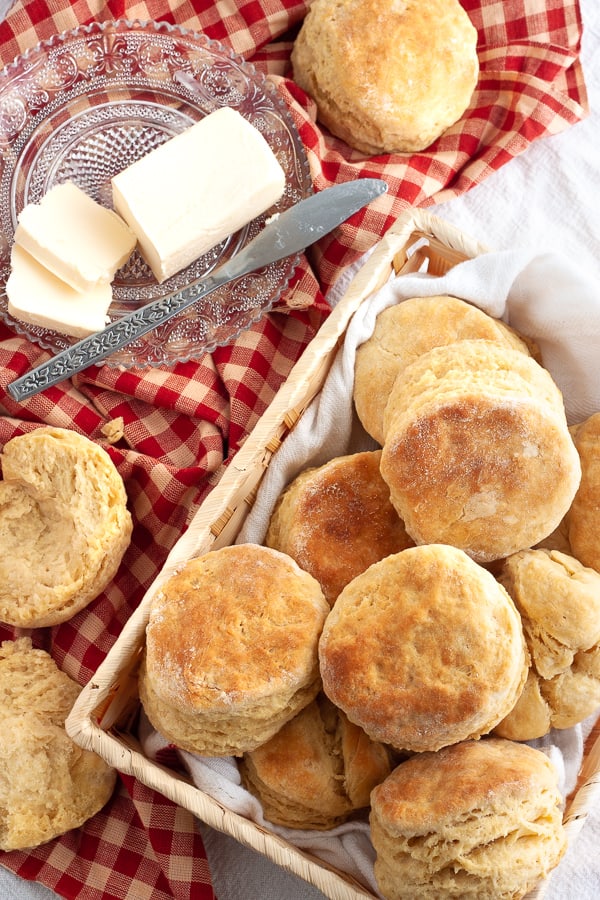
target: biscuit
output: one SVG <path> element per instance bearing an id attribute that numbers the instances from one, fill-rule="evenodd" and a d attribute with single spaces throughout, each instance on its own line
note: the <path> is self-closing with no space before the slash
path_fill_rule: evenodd
<path id="1" fill-rule="evenodd" d="M 131 539 L 132 519 L 127 507 L 127 497 L 121 476 L 106 451 L 85 436 L 65 429 L 45 426 L 8 441 L 1 456 L 3 480 L 0 484 L 0 543 L 4 551 L 0 557 L 0 620 L 17 627 L 36 628 L 58 624 L 71 618 L 99 595 L 114 577 Z"/>
<path id="2" fill-rule="evenodd" d="M 294 79 L 315 101 L 319 121 L 335 135 L 365 155 L 423 150 L 460 118 L 468 107 L 478 79 L 477 32 L 458 0 L 407 0 L 393 4 L 372 0 L 314 0 L 295 41 L 291 57 Z"/>
<path id="3" fill-rule="evenodd" d="M 384 412 L 397 375 L 424 353 L 435 347 L 466 339 L 499 340 L 529 355 L 530 345 L 503 322 L 488 315 L 474 305 L 452 296 L 441 296 L 411 298 L 385 309 L 377 316 L 373 333 L 370 338 L 357 348 L 353 394 L 357 414 L 367 432 L 383 446 L 385 436 L 383 424 Z"/>
<path id="4" fill-rule="evenodd" d="M 372 741 L 321 693 L 317 698 L 281 729 L 275 736 L 252 752 L 245 754 L 239 764 L 243 785 L 261 801 L 265 817 L 275 824 L 309 830 L 327 830 L 347 820 L 355 811 L 368 807 L 371 789 L 391 773 L 391 754 L 385 746 Z"/>
<path id="5" fill-rule="evenodd" d="M 571 506 L 566 515 L 566 526 L 568 538 L 573 555 L 583 564 L 600 572 L 600 542 L 597 537 L 600 533 L 600 412 L 593 415 L 585 421 L 572 429 L 573 439 L 581 460 L 582 475 L 580 484 Z"/>
<path id="6" fill-rule="evenodd" d="M 520 618 L 509 595 L 493 576 L 460 550 L 443 544 L 409 548 L 372 565 L 366 572 L 356 577 L 342 592 L 328 616 L 318 646 L 324 693 L 373 739 L 387 744 L 398 750 L 422 752 L 486 734 L 509 713 L 521 692 L 528 672 L 528 659 Z"/>
<path id="7" fill-rule="evenodd" d="M 179 573 L 172 576 L 153 598 L 146 633 L 146 649 L 139 679 L 140 699 L 150 722 L 163 736 L 181 748 L 207 756 L 241 755 L 265 742 L 315 697 L 321 688 L 317 652 L 318 639 L 329 608 L 317 581 L 286 555 L 251 543 L 217 549 L 186 563 Z"/>
<path id="8" fill-rule="evenodd" d="M 485 738 L 480 741 L 466 741 L 433 753 L 419 754 L 400 764 L 383 783 L 374 789 L 371 796 L 371 837 L 377 856 L 373 870 L 380 890 L 386 900 L 438 900 L 443 897 L 479 900 L 519 900 L 554 869 L 566 851 L 566 834 L 561 819 L 561 800 L 555 768 L 545 754 L 526 745 L 496 738 Z"/>
<path id="9" fill-rule="evenodd" d="M 328 601 L 331 606 L 345 585 L 375 561 L 414 544 L 389 499 L 389 489 L 381 477 L 379 469 L 381 450 L 362 452 L 334 458 L 322 466 L 302 471 L 287 488 L 280 498 L 270 519 L 265 544 L 288 554 L 304 569 L 318 580 Z"/>
<path id="10" fill-rule="evenodd" d="M 496 734 L 516 740 L 530 740 L 543 736 L 552 728 L 568 728 L 582 721 L 600 707 L 600 574 L 561 552 L 541 549 L 521 551 L 504 560 L 498 579 L 513 599 L 522 619 L 524 632 L 531 659 L 531 668 L 525 689 L 511 712 L 495 729 Z"/>
<path id="11" fill-rule="evenodd" d="M 4 641 L 0 647 L 0 850 L 7 851 L 33 848 L 80 826 L 102 808 L 111 796 L 116 782 L 116 772 L 94 753 L 80 748 L 66 734 L 64 723 L 80 691 L 79 686 L 60 670 L 47 652 L 33 648 L 30 638 L 22 637 L 14 641 Z"/>
<path id="12" fill-rule="evenodd" d="M 530 357 L 496 341 L 464 340 L 429 350 L 397 376 L 384 415 L 385 440 L 380 470 L 390 489 L 391 501 L 416 544 L 437 542 L 455 545 L 483 564 L 537 544 L 557 527 L 574 498 L 581 475 L 579 458 L 567 426 L 561 394 L 548 372 Z"/>

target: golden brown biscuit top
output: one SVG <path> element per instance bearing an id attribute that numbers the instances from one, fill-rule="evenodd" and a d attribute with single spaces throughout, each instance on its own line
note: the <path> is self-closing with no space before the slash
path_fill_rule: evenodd
<path id="1" fill-rule="evenodd" d="M 277 551 L 250 543 L 221 548 L 188 562 L 180 572 L 171 578 L 153 600 L 147 628 L 147 671 L 161 697 L 179 708 L 203 709 L 255 702 L 277 690 L 294 690 L 314 677 L 318 639 L 329 607 L 316 580 L 301 570 L 293 560 Z"/>
<path id="2" fill-rule="evenodd" d="M 373 738 L 403 750 L 431 750 L 490 730 L 514 704 L 526 678 L 527 660 L 520 619 L 511 598 L 490 574 L 457 549 L 442 544 L 410 548 L 376 563 L 346 586 L 327 619 L 319 644 L 320 664 L 325 693 Z"/>
<path id="3" fill-rule="evenodd" d="M 531 799 L 542 806 L 545 798 L 557 796 L 557 776 L 553 765 L 543 753 L 526 745 L 496 738 L 485 738 L 479 741 L 465 741 L 434 753 L 419 754 L 398 765 L 392 774 L 374 790 L 372 801 L 379 817 L 390 832 L 398 834 L 421 834 L 434 831 L 478 813 L 482 815 L 512 811 L 512 817 L 518 817 L 520 804 Z"/>
<path id="4" fill-rule="evenodd" d="M 383 557 L 412 545 L 401 520 L 390 502 L 388 488 L 378 471 L 382 451 L 367 451 L 332 459 L 322 466 L 304 471 L 294 480 L 283 495 L 271 519 L 265 543 L 290 555 L 304 569 L 318 580 L 331 606 L 345 585 L 355 576 Z"/>
<path id="5" fill-rule="evenodd" d="M 385 437 L 383 420 L 385 408 L 397 375 L 430 349 L 460 340 L 475 339 L 501 341 L 528 355 L 528 345 L 504 323 L 488 315 L 476 306 L 453 296 L 438 295 L 436 296 L 411 298 L 384 309 L 377 317 L 373 333 L 370 338 L 356 350 L 354 397 L 358 414 L 368 433 L 382 444 Z"/>
<path id="6" fill-rule="evenodd" d="M 417 543 L 443 542 L 460 547 L 482 562 L 498 559 L 543 540 L 557 525 L 572 501 L 581 475 L 579 460 L 567 427 L 561 395 L 549 374 L 533 358 L 496 342 L 468 340 L 432 349 L 398 375 L 385 411 L 386 437 L 380 470 L 390 489 L 392 501 L 405 523 L 406 529 Z"/>

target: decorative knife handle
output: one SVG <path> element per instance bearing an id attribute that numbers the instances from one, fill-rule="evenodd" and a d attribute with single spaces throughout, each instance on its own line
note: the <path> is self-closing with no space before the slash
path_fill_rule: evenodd
<path id="1" fill-rule="evenodd" d="M 65 379 L 100 361 L 173 317 L 222 285 L 224 280 L 209 276 L 196 284 L 176 293 L 152 302 L 122 317 L 100 332 L 95 333 L 74 344 L 8 385 L 7 389 L 13 399 L 20 401 Z"/>

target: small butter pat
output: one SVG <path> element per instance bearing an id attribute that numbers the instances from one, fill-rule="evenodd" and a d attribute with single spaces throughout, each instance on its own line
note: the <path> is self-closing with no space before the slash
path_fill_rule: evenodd
<path id="1" fill-rule="evenodd" d="M 140 250 L 158 281 L 163 281 L 185 267 L 273 205 L 282 196 L 285 186 L 285 174 L 272 150 L 260 132 L 239 113 L 227 106 L 214 112 L 160 146 L 112 178 L 113 206 L 137 235 Z"/>
<path id="2" fill-rule="evenodd" d="M 109 284 L 120 267 L 130 256 L 136 244 L 135 235 L 117 214 L 99 204 L 72 182 L 65 182 L 51 188 L 38 204 L 27 204 L 19 215 L 14 241 L 25 249 L 40 263 L 62 280 L 77 290 L 86 292 L 98 284 Z"/>
<path id="3" fill-rule="evenodd" d="M 9 314 L 25 323 L 54 330 L 67 335 L 81 338 L 103 329 L 107 321 L 107 312 L 112 300 L 112 289 L 110 284 L 99 284 L 85 292 L 78 291 L 57 278 L 16 243 L 11 250 L 11 270 L 6 286 Z"/>

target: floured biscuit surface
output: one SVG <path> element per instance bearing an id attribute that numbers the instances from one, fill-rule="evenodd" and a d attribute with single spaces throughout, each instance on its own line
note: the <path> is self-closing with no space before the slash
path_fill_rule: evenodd
<path id="1" fill-rule="evenodd" d="M 53 659 L 44 651 L 33 648 L 29 638 L 23 637 L 13 641 L 5 641 L 0 647 L 0 849 L 5 851 L 33 848 L 81 825 L 103 807 L 111 795 L 116 781 L 116 773 L 99 756 L 76 745 L 66 734 L 64 723 L 80 691 L 79 686 L 58 669 Z"/>
<path id="2" fill-rule="evenodd" d="M 321 687 L 316 646 L 329 608 L 318 583 L 288 556 L 271 549 L 249 543 L 217 549 L 187 563 L 178 574 L 171 577 L 153 599 L 146 635 L 146 654 L 140 677 L 140 698 L 150 721 L 159 732 L 182 748 L 205 755 L 241 755 L 266 741 L 315 697 Z"/>
<path id="3" fill-rule="evenodd" d="M 462 116 L 469 104 L 478 79 L 477 32 L 458 0 L 396 0 L 395 4 L 377 0 L 314 0 L 294 44 L 292 55 L 294 79 L 316 102 L 318 119 L 335 135 L 366 155 L 423 150 Z"/>
<path id="4" fill-rule="evenodd" d="M 15 626 L 33 628 L 58 624 L 71 618 L 100 594 L 114 577 L 131 539 L 132 521 L 122 478 L 105 450 L 83 435 L 64 429 L 45 426 L 7 442 L 1 457 L 3 479 L 0 483 L 0 540 L 3 550 L 0 560 L 0 620 Z"/>
<path id="5" fill-rule="evenodd" d="M 389 490 L 379 471 L 381 451 L 368 451 L 335 458 L 320 467 L 307 470 L 298 475 L 282 495 L 272 515 L 265 540 L 265 544 L 286 553 L 318 580 L 331 606 L 345 585 L 375 561 L 414 544 L 389 499 Z"/>
<path id="6" fill-rule="evenodd" d="M 529 345 L 504 323 L 488 315 L 474 305 L 453 296 L 440 296 L 412 298 L 384 309 L 377 317 L 372 336 L 357 349 L 353 395 L 357 413 L 366 431 L 383 446 L 385 438 L 384 412 L 397 375 L 426 352 L 435 347 L 466 339 L 498 340 L 529 355 Z"/>
<path id="7" fill-rule="evenodd" d="M 582 468 L 567 426 L 561 394 L 548 372 L 531 357 L 493 341 L 464 340 L 430 350 L 398 375 L 384 414 L 386 437 L 382 453 L 381 473 L 390 488 L 391 500 L 415 543 L 444 542 L 463 549 L 479 562 L 489 562 L 534 545 L 556 528 L 567 511 L 579 484 Z"/>
<path id="8" fill-rule="evenodd" d="M 388 900 L 405 900 L 451 898 L 472 898 L 476 900 L 516 900 L 524 896 L 558 864 L 566 849 L 566 834 L 562 825 L 561 800 L 555 769 L 546 755 L 526 745 L 495 738 L 463 742 L 433 753 L 419 754 L 404 762 L 372 793 L 371 834 L 376 853 L 375 876 L 382 894 Z"/>
<path id="9" fill-rule="evenodd" d="M 449 744 L 488 733 L 513 708 L 526 680 L 528 660 L 520 619 L 512 600 L 491 574 L 471 560 L 463 551 L 445 545 L 429 545 L 406 549 L 375 564 L 345 587 L 328 617 L 318 646 L 324 691 L 330 699 L 373 738 L 400 750 L 416 751 L 435 750 Z"/>

